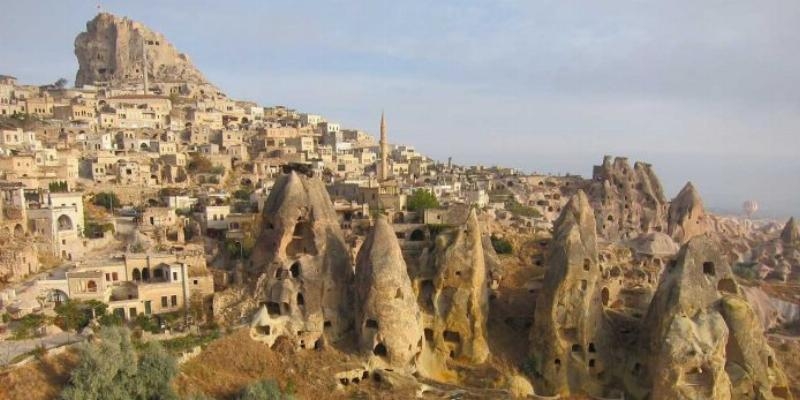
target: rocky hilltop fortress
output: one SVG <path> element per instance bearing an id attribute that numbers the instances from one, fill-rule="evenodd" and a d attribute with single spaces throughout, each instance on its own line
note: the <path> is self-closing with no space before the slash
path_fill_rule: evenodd
<path id="1" fill-rule="evenodd" d="M 0 76 L 0 279 L 0 305 L 11 321 L 0 332 L 17 332 L 36 316 L 63 322 L 62 304 L 104 304 L 116 324 L 130 326 L 142 339 L 175 344 L 168 320 L 204 344 L 181 354 L 180 374 L 171 382 L 179 394 L 233 397 L 243 385 L 259 378 L 291 379 L 298 398 L 623 399 L 792 399 L 798 392 L 800 296 L 795 293 L 800 270 L 800 231 L 793 218 L 784 224 L 708 213 L 698 189 L 690 182 L 670 200 L 651 165 L 606 155 L 590 177 L 527 174 L 508 168 L 458 165 L 434 161 L 406 145 L 390 144 L 387 119 L 381 115 L 378 141 L 365 131 L 345 128 L 319 115 L 229 99 L 162 35 L 128 19 L 101 12 L 74 40 L 79 65 L 74 88 L 20 86 L 12 76 Z M 83 337 L 100 338 L 108 320 L 96 315 L 81 328 L 62 324 L 59 329 L 81 330 Z"/>

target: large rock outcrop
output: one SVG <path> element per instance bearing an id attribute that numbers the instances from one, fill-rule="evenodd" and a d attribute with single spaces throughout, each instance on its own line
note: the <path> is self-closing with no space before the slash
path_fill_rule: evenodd
<path id="1" fill-rule="evenodd" d="M 353 280 L 353 269 L 349 250 L 343 237 L 335 211 L 322 181 L 292 171 L 277 180 L 264 206 L 262 227 L 263 231 L 256 244 L 252 257 L 253 273 L 260 274 L 254 291 L 256 300 L 263 305 L 267 316 L 259 320 L 259 326 L 253 328 L 259 339 L 272 344 L 278 336 L 286 336 L 293 340 L 300 349 L 324 344 L 323 338 L 329 341 L 337 341 L 353 324 L 351 287 Z"/>
<path id="2" fill-rule="evenodd" d="M 601 166 L 594 166 L 592 182 L 588 191 L 588 195 L 595 211 L 597 234 L 611 240 L 634 238 L 641 233 L 664 230 L 666 223 L 666 199 L 661 185 L 650 164 L 638 162 L 631 168 L 626 158 L 606 156 Z"/>
<path id="3" fill-rule="evenodd" d="M 797 225 L 793 216 L 787 222 L 784 227 L 781 233 L 781 239 L 785 245 L 790 246 L 795 246 L 800 247 L 800 229 Z"/>
<path id="4" fill-rule="evenodd" d="M 356 316 L 355 321 L 358 334 L 358 345 L 361 353 L 374 356 L 373 359 L 393 367 L 409 367 L 422 350 L 423 327 L 420 312 L 398 241 L 392 228 L 385 217 L 381 216 L 376 219 L 374 227 L 368 235 L 357 256 L 355 282 Z"/>
<path id="5" fill-rule="evenodd" d="M 534 322 L 530 335 L 532 357 L 536 374 L 540 378 L 535 386 L 539 395 L 564 395 L 584 393 L 603 397 L 605 390 L 602 376 L 609 376 L 603 373 L 608 367 L 605 355 L 609 345 L 606 335 L 603 296 L 608 296 L 598 284 L 603 273 L 598 261 L 597 238 L 595 228 L 595 217 L 586 195 L 580 190 L 567 204 L 555 224 L 555 231 L 548 258 L 548 268 L 545 274 L 543 286 L 536 303 Z"/>
<path id="6" fill-rule="evenodd" d="M 141 23 L 107 13 L 99 13 L 96 17 L 87 23 L 86 31 L 79 34 L 75 40 L 75 54 L 78 60 L 79 68 L 75 81 L 76 86 L 106 82 L 116 85 L 123 84 L 138 84 L 143 82 L 143 71 L 147 71 L 150 83 L 184 83 L 207 85 L 208 82 L 203 75 L 192 63 L 186 54 L 180 53 L 163 35 L 148 28 Z M 146 50 L 146 67 L 143 50 Z"/>
<path id="7" fill-rule="evenodd" d="M 703 234 L 707 232 L 709 228 L 707 219 L 702 200 L 699 194 L 692 183 L 688 182 L 670 204 L 668 214 L 668 233 L 677 243 L 682 244 L 687 242 L 695 236 Z"/>
<path id="8" fill-rule="evenodd" d="M 638 376 L 644 375 L 649 385 L 651 399 L 760 399 L 787 398 L 786 383 L 771 351 L 765 342 L 761 328 L 755 313 L 743 297 L 730 269 L 722 256 L 717 242 L 708 236 L 702 235 L 693 238 L 683 246 L 675 262 L 668 266 L 644 321 L 646 366 L 637 364 L 632 373 Z"/>
<path id="9" fill-rule="evenodd" d="M 489 355 L 486 326 L 488 311 L 488 293 L 486 257 L 481 232 L 474 208 L 470 213 L 464 225 L 447 230 L 436 237 L 434 249 L 427 259 L 424 268 L 434 273 L 433 279 L 423 279 L 420 283 L 419 293 L 421 302 L 426 313 L 425 336 L 429 348 L 437 360 L 453 359 L 470 363 L 483 363 Z"/>

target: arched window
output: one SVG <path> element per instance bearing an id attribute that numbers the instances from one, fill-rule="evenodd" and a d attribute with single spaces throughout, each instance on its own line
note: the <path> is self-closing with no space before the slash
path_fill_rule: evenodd
<path id="1" fill-rule="evenodd" d="M 73 225 L 71 220 L 69 216 L 65 215 L 61 215 L 58 219 L 57 222 L 58 226 L 58 230 L 61 231 L 69 230 L 73 229 Z"/>
<path id="2" fill-rule="evenodd" d="M 135 281 L 140 281 L 142 277 L 141 278 L 141 273 L 138 268 L 134 268 L 132 272 L 132 279 Z"/>
<path id="3" fill-rule="evenodd" d="M 97 292 L 97 285 L 95 281 L 93 280 L 89 280 L 87 284 L 87 288 L 88 292 L 93 292 L 91 293 Z"/>

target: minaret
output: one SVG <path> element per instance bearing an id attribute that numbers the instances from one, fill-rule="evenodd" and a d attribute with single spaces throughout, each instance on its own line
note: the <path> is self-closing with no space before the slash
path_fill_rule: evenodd
<path id="1" fill-rule="evenodd" d="M 379 173 L 379 180 L 382 181 L 388 179 L 389 175 L 388 164 L 388 154 L 389 150 L 388 146 L 387 130 L 385 118 L 384 114 L 382 111 L 380 126 L 380 141 L 381 163 Z"/>

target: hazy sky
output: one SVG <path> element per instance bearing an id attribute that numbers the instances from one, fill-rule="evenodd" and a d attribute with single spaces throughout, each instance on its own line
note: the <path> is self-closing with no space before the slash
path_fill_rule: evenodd
<path id="1" fill-rule="evenodd" d="M 660 1 L 413 1 L 163 1 L 102 1 L 102 9 L 138 20 L 161 32 L 182 51 L 187 53 L 208 78 L 232 97 L 254 100 L 265 105 L 282 104 L 328 117 L 346 126 L 376 133 L 381 109 L 386 109 L 391 142 L 410 144 L 441 161 L 451 155 L 456 163 L 503 164 L 531 171 L 589 174 L 605 153 L 651 162 L 671 198 L 687 180 L 693 181 L 710 208 L 737 211 L 744 199 L 758 199 L 764 215 L 800 214 L 800 0 L 696 1 L 680 0 Z M 24 83 L 50 83 L 63 75 L 72 81 L 78 66 L 72 51 L 74 39 L 96 12 L 96 2 L 53 0 L 20 1 L 0 0 L 0 72 L 17 76 Z"/>

